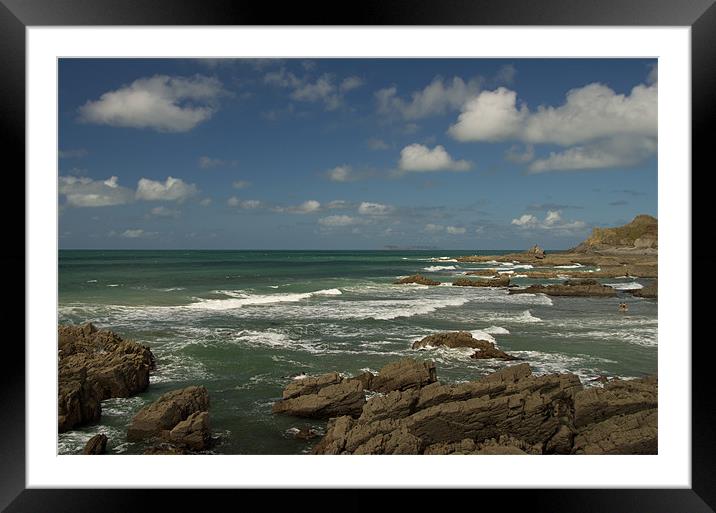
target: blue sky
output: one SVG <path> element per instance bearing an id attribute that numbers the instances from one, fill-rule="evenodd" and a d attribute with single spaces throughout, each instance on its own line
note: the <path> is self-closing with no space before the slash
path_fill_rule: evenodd
<path id="1" fill-rule="evenodd" d="M 369 249 L 425 247 L 448 249 L 518 249 L 537 243 L 551 249 L 569 248 L 585 238 L 594 226 L 622 225 L 638 214 L 657 215 L 657 69 L 655 59 L 316 59 L 312 60 L 62 59 L 59 65 L 59 231 L 61 248 L 182 249 Z"/>

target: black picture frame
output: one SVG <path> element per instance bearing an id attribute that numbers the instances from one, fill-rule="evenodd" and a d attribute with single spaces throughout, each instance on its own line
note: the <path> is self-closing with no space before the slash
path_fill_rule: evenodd
<path id="1" fill-rule="evenodd" d="M 692 168 L 705 161 L 715 141 L 716 97 L 716 7 L 713 0 L 473 0 L 427 0 L 397 1 L 364 0 L 350 4 L 243 2 L 219 0 L 0 0 L 0 118 L 2 154 L 14 164 L 14 170 L 25 169 L 25 29 L 30 26 L 195 25 L 456 25 L 691 26 L 692 114 Z M 460 494 L 462 498 L 485 506 L 495 500 L 512 508 L 554 512 L 713 512 L 716 505 L 716 432 L 714 425 L 715 396 L 710 391 L 709 339 L 697 339 L 695 331 L 684 330 L 684 340 L 677 341 L 692 353 L 692 487 L 688 489 L 568 489 L 476 490 Z M 165 511 L 179 504 L 185 507 L 206 507 L 209 493 L 214 504 L 249 505 L 255 500 L 267 501 L 266 493 L 250 490 L 97 490 L 25 489 L 25 350 L 16 337 L 8 338 L 2 344 L 6 363 L 0 370 L 0 508 L 9 513 L 23 512 L 142 511 L 158 499 Z M 7 231 L 13 238 L 12 252 L 4 251 L 0 259 L 4 269 L 25 269 L 25 225 L 16 221 L 19 209 L 24 207 L 25 180 L 23 174 L 6 167 L 5 180 L 20 203 L 1 202 Z M 294 509 L 314 509 L 328 504 L 356 510 L 372 503 L 363 492 L 302 490 L 300 500 L 272 491 L 270 501 L 285 501 Z M 698 175 L 688 170 L 678 170 L 692 177 L 692 240 L 708 226 L 708 187 L 694 187 Z M 692 320 L 708 318 L 709 301 L 698 302 L 692 295 Z M 706 253 L 697 254 L 692 248 L 683 248 L 694 269 L 708 265 Z M 424 506 L 433 493 L 422 489 L 400 499 Z M 24 290 L 24 276 L 16 271 L 5 285 L 14 291 Z M 16 300 L 17 309 L 32 306 Z"/>

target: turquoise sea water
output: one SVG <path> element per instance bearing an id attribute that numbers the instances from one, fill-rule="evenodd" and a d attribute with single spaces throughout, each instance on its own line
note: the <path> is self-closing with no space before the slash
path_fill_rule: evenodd
<path id="1" fill-rule="evenodd" d="M 59 323 L 79 323 L 89 321 L 150 346 L 158 362 L 148 390 L 137 397 L 104 401 L 101 423 L 60 435 L 58 453 L 78 453 L 87 439 L 100 431 L 109 435 L 108 453 L 142 453 L 144 445 L 123 442 L 128 422 L 137 410 L 166 391 L 193 384 L 204 384 L 210 392 L 212 428 L 222 439 L 213 452 L 237 454 L 300 454 L 310 450 L 311 442 L 294 440 L 287 430 L 309 426 L 322 430 L 324 422 L 271 415 L 271 406 L 293 375 L 337 371 L 351 375 L 366 370 L 377 371 L 387 363 L 406 356 L 435 360 L 440 381 L 453 382 L 471 380 L 510 363 L 469 359 L 471 351 L 439 349 L 417 351 L 410 348 L 413 341 L 438 331 L 467 330 L 482 338 L 492 337 L 500 348 L 529 362 L 535 372 L 575 372 L 585 383 L 601 374 L 634 377 L 657 372 L 657 302 L 620 293 L 617 298 L 552 298 L 541 295 L 509 295 L 505 289 L 453 287 L 448 284 L 467 270 L 492 267 L 497 265 L 457 263 L 452 257 L 467 254 L 498 254 L 506 251 L 62 251 L 59 255 Z M 419 272 L 447 286 L 392 285 L 396 278 Z M 520 285 L 551 281 L 520 278 L 520 265 L 498 265 Z M 648 279 L 600 279 L 624 289 L 648 284 Z M 631 308 L 627 314 L 617 312 L 618 303 L 626 300 Z"/>

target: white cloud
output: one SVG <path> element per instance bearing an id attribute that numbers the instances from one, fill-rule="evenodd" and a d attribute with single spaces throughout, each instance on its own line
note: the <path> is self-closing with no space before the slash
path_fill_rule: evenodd
<path id="1" fill-rule="evenodd" d="M 321 209 L 321 203 L 315 200 L 308 200 L 296 206 L 282 207 L 275 207 L 272 209 L 276 212 L 284 212 L 300 214 L 306 214 L 316 212 Z"/>
<path id="2" fill-rule="evenodd" d="M 328 179 L 335 182 L 346 182 L 353 181 L 357 178 L 353 173 L 351 166 L 345 165 L 340 165 L 326 172 Z"/>
<path id="3" fill-rule="evenodd" d="M 238 198 L 234 196 L 232 197 L 230 197 L 227 201 L 227 205 L 230 207 L 238 207 L 240 202 Z"/>
<path id="4" fill-rule="evenodd" d="M 452 136 L 461 141 L 484 141 L 519 140 L 528 143 L 548 143 L 566 146 L 622 135 L 657 136 L 657 84 L 635 86 L 629 95 L 618 94 L 604 84 L 593 83 L 580 88 L 570 90 L 566 96 L 565 103 L 557 107 L 541 106 L 532 113 L 524 103 L 518 109 L 516 92 L 501 87 L 493 91 L 484 91 L 465 104 L 456 124 L 452 125 L 449 131 Z"/>
<path id="5" fill-rule="evenodd" d="M 538 225 L 539 221 L 534 215 L 528 214 L 524 214 L 518 218 L 511 220 L 511 224 L 522 227 L 533 227 Z"/>
<path id="6" fill-rule="evenodd" d="M 100 207 L 120 205 L 130 203 L 134 198 L 134 192 L 130 189 L 119 185 L 117 176 L 113 176 L 106 180 L 93 180 L 86 177 L 64 176 L 60 176 L 58 182 L 58 192 L 66 198 L 67 205 L 75 207 Z"/>
<path id="7" fill-rule="evenodd" d="M 509 161 L 516 163 L 520 163 L 524 164 L 534 159 L 535 154 L 534 151 L 534 146 L 531 144 L 527 144 L 522 150 L 519 145 L 512 145 L 505 153 L 505 158 Z"/>
<path id="8" fill-rule="evenodd" d="M 165 217 L 178 218 L 180 214 L 180 211 L 176 209 L 172 209 L 162 206 L 151 209 L 150 214 L 157 217 Z"/>
<path id="9" fill-rule="evenodd" d="M 202 206 L 205 207 L 206 207 L 212 204 L 212 199 L 208 197 L 203 199 L 198 203 Z"/>
<path id="10" fill-rule="evenodd" d="M 349 76 L 344 79 L 341 83 L 339 88 L 341 92 L 347 92 L 360 87 L 365 83 L 362 78 L 355 76 Z"/>
<path id="11" fill-rule="evenodd" d="M 344 200 L 334 200 L 330 202 L 326 205 L 327 210 L 328 209 L 344 209 L 349 207 L 349 203 Z"/>
<path id="12" fill-rule="evenodd" d="M 250 186 L 252 184 L 248 181 L 242 180 L 237 180 L 232 183 L 232 187 L 235 189 L 244 189 Z"/>
<path id="13" fill-rule="evenodd" d="M 573 221 L 567 222 L 563 220 L 561 211 L 557 210 L 549 210 L 546 214 L 544 219 L 540 221 L 537 217 L 531 214 L 524 214 L 518 218 L 513 219 L 510 223 L 521 229 L 534 229 L 549 230 L 560 234 L 570 234 L 574 231 L 578 231 L 586 228 L 586 223 L 582 221 Z"/>
<path id="14" fill-rule="evenodd" d="M 655 138 L 645 137 L 622 137 L 597 142 L 597 143 L 569 148 L 561 152 L 550 152 L 548 157 L 533 161 L 528 168 L 528 173 L 539 173 L 551 171 L 596 169 L 632 166 L 657 153 L 657 142 Z"/>
<path id="15" fill-rule="evenodd" d="M 142 229 L 128 229 L 120 234 L 121 237 L 134 239 L 137 238 L 152 238 L 158 235 L 156 232 L 147 232 Z"/>
<path id="16" fill-rule="evenodd" d="M 376 203 L 366 202 L 362 202 L 358 208 L 358 212 L 363 215 L 378 216 L 385 215 L 389 213 L 393 210 L 392 206 Z"/>
<path id="17" fill-rule="evenodd" d="M 207 169 L 219 167 L 234 167 L 238 165 L 238 161 L 234 160 L 226 160 L 218 158 L 214 158 L 206 156 L 201 156 L 198 160 L 198 164 L 201 169 Z"/>
<path id="18" fill-rule="evenodd" d="M 385 115 L 397 115 L 405 119 L 419 119 L 442 114 L 452 110 L 458 110 L 470 96 L 476 94 L 480 87 L 480 79 L 473 79 L 467 82 L 459 77 L 455 77 L 451 80 L 444 80 L 439 76 L 434 78 L 432 82 L 422 90 L 413 92 L 408 100 L 400 97 L 396 86 L 379 90 L 375 94 L 379 113 Z"/>
<path id="19" fill-rule="evenodd" d="M 318 223 L 323 226 L 331 228 L 336 227 L 340 227 L 349 226 L 361 223 L 359 219 L 346 215 L 333 215 L 318 219 Z"/>
<path id="20" fill-rule="evenodd" d="M 431 233 L 435 233 L 440 232 L 444 230 L 444 226 L 436 224 L 430 223 L 425 225 L 424 230 L 425 231 Z"/>
<path id="21" fill-rule="evenodd" d="M 441 171 L 467 171 L 471 166 L 470 162 L 463 160 L 454 161 L 443 146 L 439 145 L 432 149 L 420 144 L 412 144 L 402 149 L 398 166 L 401 171 L 412 172 Z"/>
<path id="22" fill-rule="evenodd" d="M 462 227 L 448 226 L 446 228 L 447 233 L 450 234 L 454 235 L 458 235 L 466 233 L 466 228 Z"/>
<path id="23" fill-rule="evenodd" d="M 89 101 L 79 108 L 80 120 L 84 122 L 114 126 L 138 128 L 148 128 L 163 132 L 186 132 L 210 118 L 216 110 L 216 100 L 224 92 L 220 81 L 215 78 L 198 75 L 191 77 L 173 77 L 165 75 L 156 75 L 150 78 L 137 79 L 129 85 L 113 91 L 105 92 L 97 101 Z"/>
<path id="24" fill-rule="evenodd" d="M 176 201 L 181 202 L 198 193 L 197 185 L 185 183 L 182 179 L 169 176 L 164 183 L 145 178 L 141 178 L 138 183 L 136 194 L 137 199 L 148 201 Z"/>

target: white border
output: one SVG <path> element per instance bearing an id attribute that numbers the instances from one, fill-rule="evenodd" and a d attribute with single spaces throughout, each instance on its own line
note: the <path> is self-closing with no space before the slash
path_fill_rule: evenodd
<path id="1" fill-rule="evenodd" d="M 27 29 L 27 231 L 27 487 L 273 487 L 354 487 L 358 486 L 399 487 L 691 487 L 690 342 L 690 269 L 690 28 L 564 28 L 542 27 L 514 28 L 255 28 L 218 27 L 206 28 L 61 28 L 31 27 Z M 73 56 L 84 57 L 170 56 L 183 57 L 255 56 L 262 57 L 659 57 L 659 185 L 661 296 L 659 307 L 659 456 L 481 456 L 473 457 L 371 456 L 334 457 L 328 456 L 56 456 L 56 356 L 54 351 L 56 336 L 57 231 L 56 58 Z"/>

